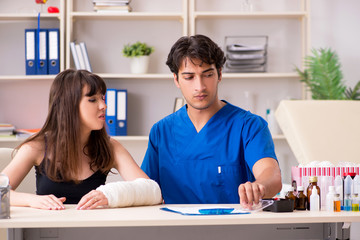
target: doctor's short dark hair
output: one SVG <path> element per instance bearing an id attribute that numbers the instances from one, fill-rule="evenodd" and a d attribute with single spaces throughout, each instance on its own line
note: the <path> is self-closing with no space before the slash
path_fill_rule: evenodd
<path id="1" fill-rule="evenodd" d="M 170 69 L 172 73 L 178 74 L 179 69 L 182 63 L 185 58 L 194 59 L 198 59 L 205 63 L 210 65 L 215 64 L 218 74 L 220 74 L 220 70 L 223 66 L 226 60 L 224 53 L 220 47 L 208 37 L 203 35 L 196 35 L 192 36 L 185 36 L 180 38 L 172 47 L 168 56 L 166 63 Z"/>

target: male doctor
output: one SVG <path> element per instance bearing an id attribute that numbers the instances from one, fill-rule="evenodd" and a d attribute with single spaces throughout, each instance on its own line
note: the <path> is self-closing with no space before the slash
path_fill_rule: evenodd
<path id="1" fill-rule="evenodd" d="M 249 208 L 263 198 L 271 198 L 281 190 L 281 174 L 274 150 L 274 145 L 266 121 L 260 117 L 218 98 L 218 85 L 222 79 L 222 69 L 226 59 L 223 52 L 215 42 L 203 35 L 181 37 L 173 46 L 166 62 L 174 76 L 174 83 L 181 91 L 187 103 L 184 107 L 156 123 L 151 129 L 147 151 L 141 167 L 149 177 L 157 182 L 161 186 L 164 203 L 169 204 L 226 203 L 240 203 L 244 208 Z"/>

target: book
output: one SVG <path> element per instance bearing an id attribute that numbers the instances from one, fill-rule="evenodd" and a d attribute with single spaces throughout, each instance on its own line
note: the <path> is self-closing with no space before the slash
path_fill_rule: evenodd
<path id="1" fill-rule="evenodd" d="M 83 56 L 86 70 L 89 70 L 87 71 L 92 72 L 92 68 L 90 62 L 90 60 L 88 54 L 87 48 L 85 42 L 81 42 L 79 43 Z"/>
<path id="2" fill-rule="evenodd" d="M 9 136 L 14 135 L 14 132 L 15 128 L 12 124 L 4 123 L 0 123 L 0 136 Z"/>
<path id="3" fill-rule="evenodd" d="M 74 64 L 75 64 L 75 68 L 78 70 L 80 69 L 80 65 L 79 58 L 77 54 L 77 52 L 75 46 L 76 45 L 75 42 L 70 42 L 70 47 L 73 58 Z"/>
<path id="4" fill-rule="evenodd" d="M 23 139 L 27 138 L 40 131 L 40 128 L 36 128 L 34 129 L 15 129 L 14 132 L 15 134 L 18 139 Z"/>
<path id="5" fill-rule="evenodd" d="M 78 57 L 80 68 L 81 69 L 86 69 L 85 62 L 83 54 L 81 50 L 81 48 L 79 44 L 75 44 L 75 49 Z"/>
<path id="6" fill-rule="evenodd" d="M 130 5 L 128 4 L 132 1 L 130 0 L 93 0 L 94 7 L 95 6 L 115 6 Z"/>
<path id="7" fill-rule="evenodd" d="M 126 5 L 124 6 L 94 6 L 94 8 L 92 9 L 97 10 L 130 10 L 131 8 L 130 6 Z"/>

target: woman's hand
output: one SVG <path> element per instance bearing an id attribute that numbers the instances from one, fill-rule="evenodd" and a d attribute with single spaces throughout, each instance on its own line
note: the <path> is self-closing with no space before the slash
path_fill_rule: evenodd
<path id="1" fill-rule="evenodd" d="M 81 210 L 93 209 L 98 207 L 101 206 L 108 206 L 108 200 L 104 194 L 101 191 L 93 190 L 87 194 L 82 197 L 77 206 L 76 209 Z"/>
<path id="2" fill-rule="evenodd" d="M 56 196 L 52 195 L 37 195 L 35 196 L 29 200 L 29 206 L 33 208 L 43 209 L 50 210 L 61 210 L 65 209 L 63 202 L 65 202 L 66 198 L 65 197 L 57 198 Z"/>

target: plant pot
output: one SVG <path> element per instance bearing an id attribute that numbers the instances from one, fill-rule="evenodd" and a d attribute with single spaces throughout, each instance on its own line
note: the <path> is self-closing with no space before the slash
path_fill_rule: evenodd
<path id="1" fill-rule="evenodd" d="M 132 57 L 131 60 L 130 65 L 131 73 L 136 74 L 142 74 L 147 73 L 149 64 L 149 56 L 142 56 L 138 57 Z"/>

